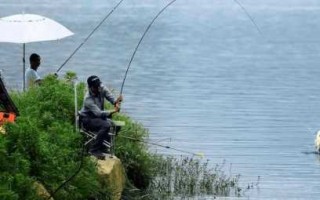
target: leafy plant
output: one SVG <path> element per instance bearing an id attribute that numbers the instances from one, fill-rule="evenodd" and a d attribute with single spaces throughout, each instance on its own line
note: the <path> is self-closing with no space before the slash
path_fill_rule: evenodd
<path id="1" fill-rule="evenodd" d="M 1 137 L 2 143 L 0 152 L 7 157 L 0 157 L 7 164 L 6 168 L 2 170 L 2 176 L 3 183 L 0 184 L 2 188 L 7 188 L 5 194 L 11 198 L 22 199 L 35 199 L 35 191 L 31 184 L 36 181 L 42 183 L 51 194 L 65 181 L 78 170 L 81 162 L 83 163 L 82 168 L 78 175 L 55 194 L 54 195 L 56 199 L 84 199 L 103 195 L 107 198 L 107 188 L 101 186 L 98 181 L 95 163 L 91 161 L 89 157 L 82 157 L 82 137 L 79 133 L 75 131 L 74 124 L 75 119 L 74 110 L 74 96 L 73 83 L 68 80 L 59 80 L 53 75 L 45 78 L 41 86 L 32 88 L 23 93 L 15 92 L 11 95 L 19 110 L 20 114 L 15 123 L 6 125 L 6 135 Z M 83 97 L 83 84 L 79 84 L 78 87 L 79 96 Z M 13 180 L 9 187 L 5 183 L 9 180 Z"/>
<path id="2" fill-rule="evenodd" d="M 75 130 L 75 114 L 74 91 L 77 91 L 77 99 L 78 105 L 82 104 L 86 85 L 82 83 L 76 84 L 76 74 L 69 71 L 62 80 L 53 75 L 47 76 L 39 87 L 34 87 L 25 92 L 12 91 L 11 96 L 17 107 L 20 114 L 15 123 L 5 125 L 6 135 L 0 135 L 0 199 L 10 200 L 27 199 L 33 200 L 44 199 L 37 194 L 34 183 L 41 183 L 55 199 L 63 200 L 94 199 L 108 199 L 112 192 L 109 187 L 99 182 L 96 165 L 89 157 L 83 154 L 83 137 Z M 186 197 L 203 194 L 229 196 L 233 191 L 236 196 L 242 190 L 238 185 L 239 176 L 227 177 L 220 168 L 210 169 L 207 162 L 203 163 L 193 158 L 183 158 L 163 157 L 150 153 L 147 144 L 139 141 L 148 140 L 148 130 L 122 113 L 114 115 L 113 120 L 125 121 L 125 125 L 117 136 L 115 154 L 122 161 L 127 177 L 126 187 L 123 193 L 123 199 L 170 199 L 176 197 Z M 81 165 L 81 171 L 67 184 L 63 184 L 78 171 Z M 106 105 L 108 109 L 113 105 Z"/>

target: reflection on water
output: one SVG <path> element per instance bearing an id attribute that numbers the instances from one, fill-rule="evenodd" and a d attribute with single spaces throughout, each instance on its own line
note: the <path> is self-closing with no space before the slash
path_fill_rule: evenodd
<path id="1" fill-rule="evenodd" d="M 301 153 L 313 151 L 314 134 L 319 128 L 320 105 L 319 96 L 320 81 L 319 54 L 319 5 L 313 0 L 299 1 L 251 0 L 241 1 L 261 29 L 263 35 L 259 34 L 241 8 L 232 1 L 212 0 L 190 1 L 178 1 L 159 17 L 142 42 L 130 69 L 124 90 L 123 111 L 144 124 L 151 131 L 151 138 L 170 138 L 170 142 L 165 140 L 160 144 L 166 144 L 193 152 L 203 152 L 210 163 L 221 163 L 224 159 L 232 165 L 232 173 L 241 174 L 243 185 L 257 181 L 257 176 L 261 177 L 259 188 L 245 194 L 252 199 L 313 199 L 319 195 L 320 164 L 318 155 Z M 124 2 L 63 69 L 76 71 L 82 81 L 91 74 L 98 74 L 106 83 L 119 91 L 128 62 L 143 32 L 154 16 L 168 2 L 156 1 L 133 1 Z M 60 0 L 53 3 L 46 1 L 31 5 L 27 2 L 16 1 L 4 2 L 1 17 L 25 11 L 44 15 L 55 19 L 75 32 L 75 36 L 56 42 L 46 42 L 27 44 L 27 55 L 33 52 L 39 52 L 44 59 L 39 73 L 44 74 L 55 71 L 92 30 L 96 25 L 113 7 L 118 1 L 70 1 Z M 6 83 L 12 88 L 21 87 L 22 67 L 22 45 L 1 43 L 0 68 L 4 70 Z M 180 155 L 179 152 L 158 149 L 161 153 Z"/>

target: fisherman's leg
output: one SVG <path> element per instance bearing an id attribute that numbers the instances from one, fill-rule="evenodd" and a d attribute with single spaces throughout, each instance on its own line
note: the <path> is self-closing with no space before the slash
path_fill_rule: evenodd
<path id="1" fill-rule="evenodd" d="M 103 145 L 103 141 L 105 140 L 109 142 L 110 142 L 109 129 L 110 131 L 110 122 L 107 120 L 105 120 L 98 118 L 91 120 L 91 127 L 98 133 L 96 133 L 97 135 L 95 140 L 90 149 L 90 152 L 104 152 L 105 150 L 105 146 Z"/>

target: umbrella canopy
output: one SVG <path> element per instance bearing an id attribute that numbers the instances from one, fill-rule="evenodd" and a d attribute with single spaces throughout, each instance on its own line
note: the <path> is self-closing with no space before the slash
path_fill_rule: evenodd
<path id="1" fill-rule="evenodd" d="M 44 41 L 56 40 L 61 39 L 65 37 L 73 35 L 73 33 L 65 27 L 53 20 L 39 15 L 29 14 L 17 14 L 19 15 L 14 15 L 6 17 L 0 18 L 0 42 L 21 43 L 26 43 Z"/>
<path id="2" fill-rule="evenodd" d="M 23 89 L 25 89 L 25 43 L 36 42 L 44 41 L 57 40 L 73 35 L 73 33 L 65 27 L 53 20 L 39 15 L 31 14 L 18 14 L 11 16 L 0 18 L 0 42 L 19 43 L 23 43 Z"/>

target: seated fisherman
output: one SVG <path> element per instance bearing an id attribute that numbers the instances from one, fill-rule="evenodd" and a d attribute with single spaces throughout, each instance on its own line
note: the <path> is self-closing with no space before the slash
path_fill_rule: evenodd
<path id="1" fill-rule="evenodd" d="M 92 155 L 98 158 L 104 158 L 104 153 L 107 153 L 104 144 L 103 146 L 103 141 L 106 140 L 110 143 L 110 137 L 108 133 L 112 124 L 110 119 L 113 113 L 119 112 L 120 104 L 122 100 L 122 96 L 120 96 L 115 100 L 111 93 L 107 88 L 103 86 L 98 76 L 93 75 L 87 79 L 88 89 L 87 93 L 85 95 L 84 99 L 83 106 L 80 112 L 80 122 L 84 127 L 84 128 L 94 132 L 98 135 L 97 136 L 92 146 L 90 147 L 89 152 Z M 110 103 L 114 105 L 114 110 L 108 112 L 104 110 L 104 101 L 106 98 Z"/>

